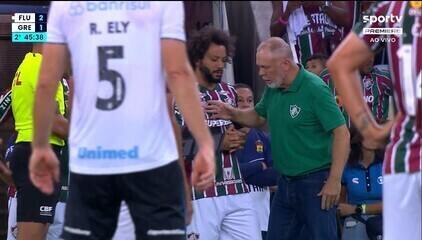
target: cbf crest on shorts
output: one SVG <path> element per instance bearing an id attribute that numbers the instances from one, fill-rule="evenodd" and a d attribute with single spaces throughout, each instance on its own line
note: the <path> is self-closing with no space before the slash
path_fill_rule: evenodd
<path id="1" fill-rule="evenodd" d="M 290 105 L 290 115 L 292 118 L 296 118 L 299 114 L 301 110 L 301 108 L 296 105 Z"/>

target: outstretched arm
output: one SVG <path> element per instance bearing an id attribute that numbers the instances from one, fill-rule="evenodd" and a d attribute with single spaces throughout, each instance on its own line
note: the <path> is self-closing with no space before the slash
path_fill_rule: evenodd
<path id="1" fill-rule="evenodd" d="M 56 108 L 55 97 L 59 82 L 63 74 L 66 63 L 68 52 L 66 45 L 56 44 L 44 44 L 43 59 L 39 76 L 38 84 L 36 90 L 34 112 L 34 139 L 32 143 L 32 153 L 29 166 L 30 177 L 35 186 L 45 193 L 49 194 L 53 192 L 54 182 L 59 182 L 59 162 L 49 143 L 49 137 L 52 131 Z"/>

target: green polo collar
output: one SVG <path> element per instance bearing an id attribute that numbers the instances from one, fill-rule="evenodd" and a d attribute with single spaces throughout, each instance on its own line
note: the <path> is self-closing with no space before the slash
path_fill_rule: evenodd
<path id="1" fill-rule="evenodd" d="M 298 73 L 292 83 L 285 91 L 288 92 L 297 92 L 299 89 L 302 83 L 304 78 L 305 78 L 305 70 L 301 64 L 296 64 L 299 66 L 299 70 Z"/>

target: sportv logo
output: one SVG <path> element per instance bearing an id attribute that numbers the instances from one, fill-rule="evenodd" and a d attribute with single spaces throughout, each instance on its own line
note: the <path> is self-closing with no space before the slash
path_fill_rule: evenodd
<path id="1" fill-rule="evenodd" d="M 369 22 L 370 24 L 377 23 L 400 23 L 403 18 L 403 16 L 397 16 L 390 14 L 392 15 L 384 16 L 376 16 L 370 15 L 372 16 L 366 15 L 364 15 L 363 18 L 363 23 L 367 23 Z"/>
<path id="2" fill-rule="evenodd" d="M 367 27 L 363 28 L 363 34 L 366 35 L 399 35 L 403 34 L 403 29 L 396 26 L 400 26 L 400 22 L 402 21 L 403 17 L 404 16 L 397 16 L 392 14 L 385 16 L 363 15 L 363 23 L 368 23 L 372 27 Z M 370 42 L 394 42 L 397 40 L 394 38 L 375 38 L 370 40 L 372 41 Z M 381 27 L 382 25 L 378 27 L 371 25 L 375 23 L 391 23 L 391 27 Z"/>

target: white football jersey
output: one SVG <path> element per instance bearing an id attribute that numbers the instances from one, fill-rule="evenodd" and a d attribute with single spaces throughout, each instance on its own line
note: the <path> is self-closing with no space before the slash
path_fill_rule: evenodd
<path id="1" fill-rule="evenodd" d="M 120 174 L 148 170 L 162 166 L 178 158 L 176 144 L 167 107 L 165 91 L 165 81 L 161 56 L 161 39 L 167 38 L 185 41 L 183 2 L 115 1 L 94 1 L 90 2 L 78 1 L 76 2 L 53 2 L 50 7 L 47 25 L 48 43 L 67 44 L 71 54 L 74 83 L 74 93 L 69 142 L 70 154 L 70 172 L 82 174 Z"/>

